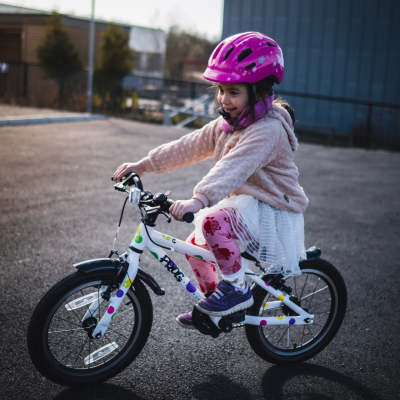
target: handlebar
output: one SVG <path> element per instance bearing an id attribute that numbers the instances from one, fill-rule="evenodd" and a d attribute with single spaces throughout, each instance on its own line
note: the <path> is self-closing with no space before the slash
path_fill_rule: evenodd
<path id="1" fill-rule="evenodd" d="M 122 187 L 135 185 L 135 186 L 143 192 L 144 191 L 142 182 L 141 181 L 139 177 L 135 172 L 131 172 L 126 179 L 115 185 L 114 186 L 116 189 L 116 186 L 122 186 Z M 186 213 L 183 217 L 183 221 L 187 223 L 192 223 L 194 219 L 194 214 L 190 212 Z M 174 203 L 170 200 L 168 200 L 169 204 L 170 204 L 168 208 Z M 113 181 L 113 177 L 111 177 L 112 182 Z"/>
<path id="2" fill-rule="evenodd" d="M 141 181 L 139 177 L 135 172 L 131 172 L 126 179 L 120 182 L 123 186 L 130 186 L 134 185 L 139 189 L 142 191 L 144 191 L 142 182 Z M 113 181 L 113 177 L 111 177 L 112 182 Z"/>

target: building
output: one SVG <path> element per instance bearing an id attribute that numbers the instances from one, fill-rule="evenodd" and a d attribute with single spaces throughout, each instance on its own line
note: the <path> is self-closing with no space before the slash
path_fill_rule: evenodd
<path id="1" fill-rule="evenodd" d="M 15 97 L 34 95 L 45 90 L 54 90 L 56 83 L 46 78 L 41 68 L 37 66 L 38 62 L 36 50 L 43 37 L 47 20 L 52 13 L 26 8 L 0 4 L 0 97 L 11 92 Z M 134 50 L 136 59 L 134 72 L 138 74 L 145 72 L 156 77 L 162 77 L 166 50 L 166 38 L 164 30 L 115 23 L 122 27 L 123 32 L 130 36 L 129 45 Z M 90 19 L 67 15 L 63 15 L 63 21 L 75 45 L 85 69 L 88 68 L 89 32 Z M 94 62 L 98 61 L 100 56 L 100 47 L 102 39 L 102 33 L 108 29 L 108 22 L 95 20 L 95 43 Z"/>
<path id="2" fill-rule="evenodd" d="M 276 40 L 282 48 L 285 61 L 285 75 L 281 84 L 274 88 L 279 91 L 302 93 L 308 95 L 319 95 L 375 103 L 385 103 L 400 105 L 400 22 L 400 0 L 392 0 L 225 0 L 223 19 L 223 38 L 237 33 L 249 31 L 261 31 Z M 300 121 L 329 126 L 333 126 L 338 134 L 347 134 L 352 131 L 368 126 L 370 120 L 373 130 L 380 130 L 381 135 L 397 132 L 400 139 L 400 111 L 392 108 L 313 99 L 284 95 L 294 107 L 297 117 Z"/>

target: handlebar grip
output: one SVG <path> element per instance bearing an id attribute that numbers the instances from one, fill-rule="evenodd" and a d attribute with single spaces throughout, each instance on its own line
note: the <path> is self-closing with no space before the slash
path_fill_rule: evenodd
<path id="1" fill-rule="evenodd" d="M 183 216 L 183 220 L 188 223 L 192 223 L 194 219 L 194 214 L 190 212 L 188 213 L 187 213 Z"/>

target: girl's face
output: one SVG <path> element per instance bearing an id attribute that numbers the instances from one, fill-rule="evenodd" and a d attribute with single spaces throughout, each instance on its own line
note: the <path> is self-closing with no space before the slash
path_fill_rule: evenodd
<path id="1" fill-rule="evenodd" d="M 231 117 L 238 117 L 244 109 L 244 108 L 248 106 L 248 92 L 247 88 L 244 84 L 236 83 L 219 83 L 218 88 L 217 99 L 223 109 L 231 115 Z"/>

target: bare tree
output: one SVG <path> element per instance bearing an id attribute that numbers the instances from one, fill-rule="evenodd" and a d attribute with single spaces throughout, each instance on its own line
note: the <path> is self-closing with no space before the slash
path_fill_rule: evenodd
<path id="1" fill-rule="evenodd" d="M 167 36 L 167 42 L 165 66 L 164 71 L 167 76 L 182 76 L 183 70 L 183 60 L 207 60 L 211 54 L 217 43 L 209 41 L 210 40 L 186 32 L 182 30 L 177 26 L 172 26 L 169 30 Z"/>
<path id="2" fill-rule="evenodd" d="M 44 38 L 36 50 L 39 61 L 48 77 L 57 80 L 59 87 L 59 100 L 62 101 L 64 93 L 65 84 L 68 78 L 82 69 L 82 64 L 78 53 L 70 36 L 63 23 L 61 13 L 53 12 L 51 16 L 47 21 Z"/>

